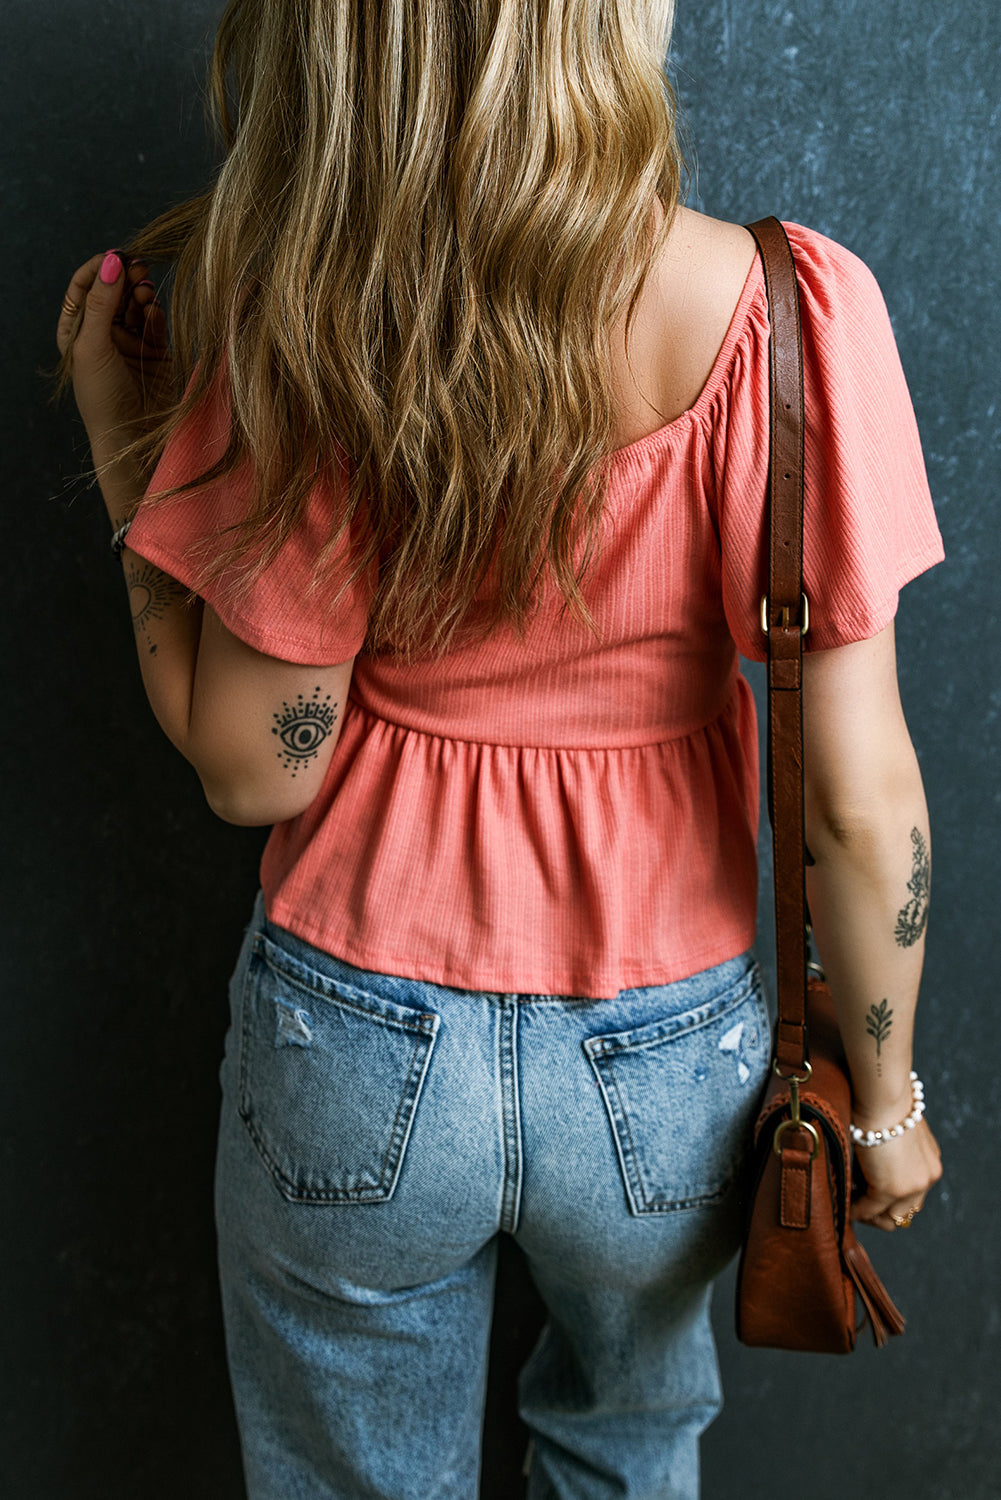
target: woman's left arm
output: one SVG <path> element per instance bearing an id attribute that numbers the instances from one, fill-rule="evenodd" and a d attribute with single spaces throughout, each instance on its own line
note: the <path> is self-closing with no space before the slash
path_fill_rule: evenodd
<path id="1" fill-rule="evenodd" d="M 302 666 L 262 654 L 232 634 L 201 599 L 191 605 L 185 587 L 124 545 L 122 556 L 143 682 L 156 719 L 174 745 L 196 769 L 211 808 L 226 822 L 265 826 L 299 815 L 316 795 L 336 745 L 354 659 L 332 666 Z M 76 271 L 66 295 L 77 311 L 63 307 L 56 335 L 62 353 L 71 344 L 74 393 L 90 439 L 92 455 L 112 529 L 117 530 L 145 491 L 141 477 L 117 456 L 160 397 L 157 387 L 169 358 L 164 320 L 144 263 L 132 263 L 124 273 L 120 257 L 95 256 Z"/>

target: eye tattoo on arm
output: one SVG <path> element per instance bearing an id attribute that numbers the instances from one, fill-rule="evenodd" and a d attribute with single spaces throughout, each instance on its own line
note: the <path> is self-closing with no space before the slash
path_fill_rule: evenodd
<path id="1" fill-rule="evenodd" d="M 299 769 L 306 767 L 318 754 L 320 748 L 332 731 L 337 718 L 337 702 L 332 702 L 329 693 L 321 699 L 321 688 L 317 685 L 310 700 L 299 694 L 293 704 L 283 700 L 281 713 L 274 713 L 275 726 L 271 732 L 280 739 L 281 748 L 276 752 L 294 779 Z"/>
<path id="2" fill-rule="evenodd" d="M 176 580 L 145 561 L 140 564 L 126 564 L 126 581 L 134 630 L 137 636 L 143 636 L 150 654 L 155 654 L 158 646 L 151 638 L 151 628 L 156 621 L 161 619 L 172 605 L 182 602 L 187 596 L 187 590 Z"/>
<path id="3" fill-rule="evenodd" d="M 930 894 L 930 858 L 926 841 L 917 827 L 911 829 L 913 861 L 911 878 L 906 885 L 912 897 L 896 916 L 895 940 L 899 946 L 908 947 L 916 943 L 924 931 L 928 918 Z"/>
<path id="4" fill-rule="evenodd" d="M 888 1007 L 888 1001 L 885 997 L 878 1005 L 871 1005 L 866 1022 L 866 1031 L 874 1038 L 876 1045 L 877 1067 L 877 1073 L 881 1075 L 881 1062 L 879 1061 L 882 1043 L 889 1035 L 892 1025 L 893 1009 Z"/>

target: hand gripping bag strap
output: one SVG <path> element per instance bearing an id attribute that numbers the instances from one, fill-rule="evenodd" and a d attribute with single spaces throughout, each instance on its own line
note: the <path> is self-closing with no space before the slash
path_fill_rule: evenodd
<path id="1" fill-rule="evenodd" d="M 769 574 L 761 621 L 768 637 L 768 801 L 774 848 L 778 1014 L 774 1072 L 755 1129 L 755 1182 L 738 1274 L 737 1333 L 742 1342 L 761 1346 L 822 1352 L 848 1352 L 855 1346 L 855 1293 L 859 1296 L 878 1345 L 905 1325 L 856 1239 L 850 1220 L 852 1155 L 849 1137 L 850 1085 L 831 995 L 825 981 L 807 977 L 806 852 L 803 803 L 802 659 L 809 608 L 802 589 L 804 482 L 804 416 L 801 331 L 795 261 L 781 222 L 770 218 L 749 225 L 763 261 L 770 318 Z M 808 1082 L 808 1007 L 814 1042 L 813 1072 Z M 804 1124 L 793 1124 L 791 1104 L 795 1090 Z"/>

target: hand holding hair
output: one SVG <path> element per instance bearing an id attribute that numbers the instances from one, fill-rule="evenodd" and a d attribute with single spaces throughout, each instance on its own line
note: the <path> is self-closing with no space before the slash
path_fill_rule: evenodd
<path id="1" fill-rule="evenodd" d="M 75 271 L 65 294 L 55 336 L 61 354 L 70 354 L 75 398 L 97 460 L 99 449 L 106 457 L 135 435 L 133 428 L 165 405 L 172 395 L 172 362 L 167 337 L 167 325 L 145 262 L 136 260 L 126 267 L 119 251 L 93 256 Z"/>

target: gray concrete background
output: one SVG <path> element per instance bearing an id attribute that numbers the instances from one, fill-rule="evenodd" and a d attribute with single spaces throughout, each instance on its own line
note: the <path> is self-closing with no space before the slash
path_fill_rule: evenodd
<path id="1" fill-rule="evenodd" d="M 2 1078 L 4 1360 L 0 1485 L 18 1500 L 171 1500 L 179 1493 L 238 1500 L 242 1491 L 216 1294 L 210 1193 L 227 980 L 253 894 L 263 833 L 221 825 L 203 803 L 196 779 L 152 722 L 136 672 L 131 632 L 99 497 L 76 478 L 88 455 L 72 403 L 54 412 L 37 371 L 54 363 L 58 306 L 73 267 L 202 186 L 211 165 L 198 92 L 220 5 L 191 0 L 149 10 L 116 0 L 7 0 L 0 23 L 7 84 L 0 99 L 0 223 L 6 272 L 2 414 L 9 475 L 3 586 L 10 624 L 5 745 L 7 953 Z M 842 1360 L 746 1351 L 731 1336 L 732 1283 L 720 1283 L 716 1312 L 728 1406 L 704 1443 L 707 1497 L 917 1500 L 987 1500 L 998 1493 L 998 1089 L 995 1051 L 998 806 L 998 90 L 999 20 L 991 0 L 776 3 L 680 0 L 674 66 L 697 156 L 694 206 L 742 222 L 773 212 L 830 234 L 867 260 L 885 292 L 921 429 L 948 562 L 904 590 L 898 620 L 901 690 L 929 796 L 936 873 L 916 1055 L 949 1175 L 912 1234 L 868 1243 L 910 1323 L 904 1340 Z M 507 1500 L 516 1493 L 520 1438 L 509 1408 L 510 1381 L 538 1313 L 516 1258 L 505 1257 L 486 1441 L 484 1497 Z M 763 906 L 762 954 L 769 963 L 768 913 Z"/>

